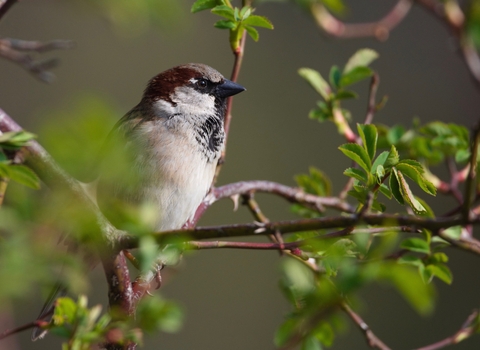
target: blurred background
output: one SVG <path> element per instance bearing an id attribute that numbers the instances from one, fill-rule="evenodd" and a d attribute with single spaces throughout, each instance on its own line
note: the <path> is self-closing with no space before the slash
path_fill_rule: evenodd
<path id="1" fill-rule="evenodd" d="M 447 29 L 429 14 L 415 7 L 384 43 L 369 39 L 340 40 L 327 37 L 316 25 L 310 15 L 291 2 L 271 1 L 258 6 L 256 14 L 267 16 L 276 28 L 272 31 L 260 29 L 260 42 L 254 43 L 249 37 L 239 81 L 248 90 L 235 98 L 227 158 L 218 184 L 223 184 L 243 180 L 266 179 L 294 186 L 293 175 L 307 172 L 309 166 L 314 165 L 331 177 L 335 193 L 341 190 L 347 178 L 341 174 L 350 163 L 336 148 L 344 142 L 331 123 L 319 123 L 307 118 L 319 97 L 297 74 L 299 67 L 312 67 L 327 76 L 331 66 L 337 63 L 341 68 L 356 50 L 366 47 L 376 50 L 381 56 L 371 67 L 380 74 L 379 96 L 388 95 L 390 100 L 374 120 L 388 125 L 401 124 L 409 126 L 416 115 L 423 122 L 434 120 L 459 123 L 471 127 L 480 114 L 479 91 L 474 84 Z M 31 40 L 72 39 L 76 44 L 74 49 L 43 54 L 39 58 L 58 57 L 62 64 L 53 70 L 57 79 L 51 84 L 42 83 L 11 62 L 0 60 L 0 107 L 26 129 L 38 134 L 40 144 L 52 128 L 45 127 L 51 118 L 69 119 L 72 112 L 93 100 L 108 104 L 119 118 L 138 102 L 147 81 L 159 72 L 176 65 L 191 62 L 201 62 L 212 66 L 229 77 L 234 61 L 228 43 L 228 33 L 214 28 L 215 17 L 207 11 L 192 15 L 189 10 L 193 1 L 165 1 L 165 11 L 158 19 L 159 25 L 149 26 L 140 15 L 103 10 L 104 2 L 45 0 L 24 0 L 15 4 L 0 23 L 0 36 Z M 160 333 L 145 338 L 145 349 L 182 349 L 209 350 L 274 349 L 273 335 L 289 308 L 278 288 L 280 258 L 276 252 L 233 250 L 210 250 L 188 253 L 180 265 L 166 272 L 167 283 L 161 288 L 162 295 L 180 302 L 187 314 L 183 330 L 175 334 Z M 432 343 L 456 332 L 473 308 L 479 306 L 480 276 L 478 256 L 452 251 L 450 266 L 455 277 L 451 287 L 438 282 L 438 307 L 432 315 L 421 318 L 393 289 L 380 285 L 373 285 L 361 291 L 363 301 L 360 313 L 378 336 L 394 349 L 408 349 Z M 343 19 L 356 22 L 377 20 L 397 2 L 390 0 L 346 0 L 349 10 Z M 232 201 L 225 200 L 214 205 L 201 220 L 200 225 L 213 225 L 253 221 L 244 207 L 233 213 Z M 26 323 L 35 318 L 43 302 L 41 288 L 31 291 L 31 298 L 19 300 L 9 307 L 14 317 L 14 326 Z M 35 343 L 30 343 L 30 331 L 0 343 L 0 349 L 59 349 L 60 340 L 52 335 Z M 267 196 L 258 196 L 265 213 L 272 220 L 294 218 L 287 202 Z M 333 349 L 368 349 L 362 334 L 348 321 L 349 325 L 334 343 Z M 361 98 L 345 105 L 352 111 L 354 122 L 364 121 L 369 87 L 366 82 L 354 86 Z M 90 303 L 106 303 L 106 289 L 102 270 L 98 266 L 91 276 Z M 457 346 L 456 349 L 480 349 L 480 338 L 474 337 Z M 443 211 L 451 202 L 441 197 L 429 200 L 435 210 Z"/>

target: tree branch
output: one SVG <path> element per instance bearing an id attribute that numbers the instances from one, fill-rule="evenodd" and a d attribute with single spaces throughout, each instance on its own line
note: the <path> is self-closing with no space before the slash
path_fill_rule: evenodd
<path id="1" fill-rule="evenodd" d="M 114 228 L 103 215 L 92 201 L 79 182 L 67 174 L 53 159 L 37 141 L 30 141 L 28 146 L 22 148 L 17 157 L 34 170 L 45 183 L 50 187 L 60 189 L 66 191 L 82 204 L 87 211 L 98 224 L 99 233 L 106 241 L 107 245 L 113 246 L 117 238 L 122 232 Z M 0 132 L 19 131 L 23 129 L 0 108 Z"/>
<path id="2" fill-rule="evenodd" d="M 226 149 L 230 126 L 232 115 L 231 113 L 233 104 L 233 96 L 230 96 L 227 101 L 226 115 L 224 123 L 225 136 L 224 137 L 224 143 L 225 145 L 222 151 L 222 153 L 218 162 L 213 183 L 215 184 L 221 170 L 222 165 L 225 161 L 226 153 Z M 246 41 L 246 33 L 245 30 L 241 39 L 240 44 L 238 48 L 234 53 L 235 58 L 232 72 L 230 81 L 236 82 L 238 78 L 242 63 L 244 54 L 244 49 Z"/>
<path id="3" fill-rule="evenodd" d="M 430 345 L 416 349 L 419 350 L 435 350 L 443 348 L 447 346 L 457 344 L 471 336 L 476 333 L 479 329 L 479 310 L 474 310 L 469 316 L 460 329 L 453 335 L 440 341 Z"/>
<path id="4" fill-rule="evenodd" d="M 54 77 L 53 73 L 49 72 L 48 70 L 58 65 L 58 59 L 49 59 L 42 61 L 36 61 L 28 54 L 21 52 L 25 51 L 43 52 L 58 49 L 68 49 L 73 47 L 73 42 L 66 40 L 56 40 L 45 43 L 34 41 L 28 41 L 6 38 L 0 39 L 0 56 L 13 62 L 18 64 L 31 73 L 40 80 L 48 83 L 52 81 Z"/>
<path id="5" fill-rule="evenodd" d="M 384 41 L 388 38 L 389 32 L 399 24 L 403 20 L 410 10 L 412 5 L 412 0 L 399 0 L 397 3 L 388 14 L 377 22 L 354 24 L 348 24 L 341 21 L 334 17 L 321 3 L 315 2 L 311 5 L 311 12 L 318 25 L 329 34 L 336 37 L 343 38 L 375 37 L 379 40 Z"/>
<path id="6" fill-rule="evenodd" d="M 197 209 L 193 219 L 185 225 L 185 228 L 193 228 L 206 210 L 213 204 L 220 199 L 233 197 L 237 195 L 244 195 L 250 193 L 270 193 L 281 197 L 292 203 L 297 203 L 318 211 L 323 212 L 326 207 L 349 213 L 354 213 L 354 208 L 344 200 L 336 197 L 322 197 L 306 193 L 302 189 L 290 187 L 279 183 L 268 181 L 255 180 L 253 181 L 243 181 L 225 185 L 217 188 L 213 188 Z"/>
<path id="7" fill-rule="evenodd" d="M 380 81 L 380 79 L 377 73 L 374 73 L 371 80 L 369 92 L 369 98 L 366 117 L 365 118 L 364 124 L 371 124 L 373 120 L 375 112 L 377 111 L 376 102 L 376 96 L 378 88 Z"/>
<path id="8" fill-rule="evenodd" d="M 419 4 L 430 13 L 442 21 L 451 31 L 456 37 L 459 42 L 461 48 L 462 56 L 469 70 L 477 85 L 480 86 L 480 58 L 471 40 L 464 34 L 465 22 L 465 16 L 464 14 L 456 2 L 448 2 L 449 6 L 447 7 L 442 3 L 436 0 L 413 0 Z"/>
<path id="9" fill-rule="evenodd" d="M 345 312 L 356 325 L 364 334 L 368 345 L 372 348 L 383 350 L 390 350 L 390 348 L 381 341 L 373 332 L 370 328 L 360 316 L 351 309 L 349 305 L 345 301 L 340 305 Z"/>
<path id="10" fill-rule="evenodd" d="M 478 149 L 480 137 L 480 123 L 478 123 L 472 133 L 471 147 L 470 151 L 471 153 L 470 160 L 469 165 L 470 163 L 469 171 L 466 179 L 464 201 L 462 211 L 463 218 L 468 219 L 470 215 L 470 210 L 472 203 L 473 190 L 474 182 L 476 176 L 477 166 L 477 159 Z"/>
<path id="11" fill-rule="evenodd" d="M 265 223 L 260 226 L 254 223 L 207 227 L 200 227 L 188 229 L 167 231 L 153 234 L 158 244 L 161 244 L 170 238 L 173 237 L 197 240 L 245 236 L 265 235 L 273 234 L 277 229 L 283 234 L 323 229 L 327 229 L 351 227 L 363 223 L 370 225 L 381 225 L 385 227 L 405 226 L 417 228 L 425 228 L 437 232 L 443 229 L 454 226 L 464 226 L 468 224 L 476 225 L 480 225 L 480 218 L 476 218 L 466 222 L 461 218 L 438 218 L 434 219 L 415 216 L 406 216 L 387 214 L 376 215 L 369 214 L 360 218 L 356 215 L 294 220 Z M 466 240 L 462 238 L 456 239 L 440 236 L 456 247 L 480 255 L 480 242 L 472 239 Z M 138 237 L 127 235 L 123 235 L 118 238 L 118 249 L 132 249 L 138 247 Z"/>
<path id="12" fill-rule="evenodd" d="M 14 5 L 18 0 L 0 0 L 0 19 L 4 18 L 3 17 L 10 8 L 10 7 Z"/>

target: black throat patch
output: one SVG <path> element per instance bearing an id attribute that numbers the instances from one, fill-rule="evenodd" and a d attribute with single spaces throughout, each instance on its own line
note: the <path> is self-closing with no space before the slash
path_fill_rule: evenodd
<path id="1" fill-rule="evenodd" d="M 202 153 L 206 156 L 209 162 L 213 161 L 221 150 L 224 141 L 224 137 L 223 120 L 216 116 L 210 116 L 200 122 L 195 129 L 196 133 L 196 139 L 201 146 Z"/>

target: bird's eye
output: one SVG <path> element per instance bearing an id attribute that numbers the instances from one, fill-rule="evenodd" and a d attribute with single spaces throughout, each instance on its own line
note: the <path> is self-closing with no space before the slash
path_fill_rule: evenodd
<path id="1" fill-rule="evenodd" d="M 197 81 L 197 85 L 201 88 L 206 88 L 208 84 L 207 80 L 205 79 L 200 79 Z"/>

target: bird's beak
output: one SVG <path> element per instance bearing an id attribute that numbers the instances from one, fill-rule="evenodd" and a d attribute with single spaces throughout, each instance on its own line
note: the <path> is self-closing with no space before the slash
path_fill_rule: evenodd
<path id="1" fill-rule="evenodd" d="M 244 87 L 236 83 L 229 80 L 225 79 L 223 83 L 217 86 L 217 96 L 224 98 L 235 95 L 241 92 L 246 90 Z"/>

